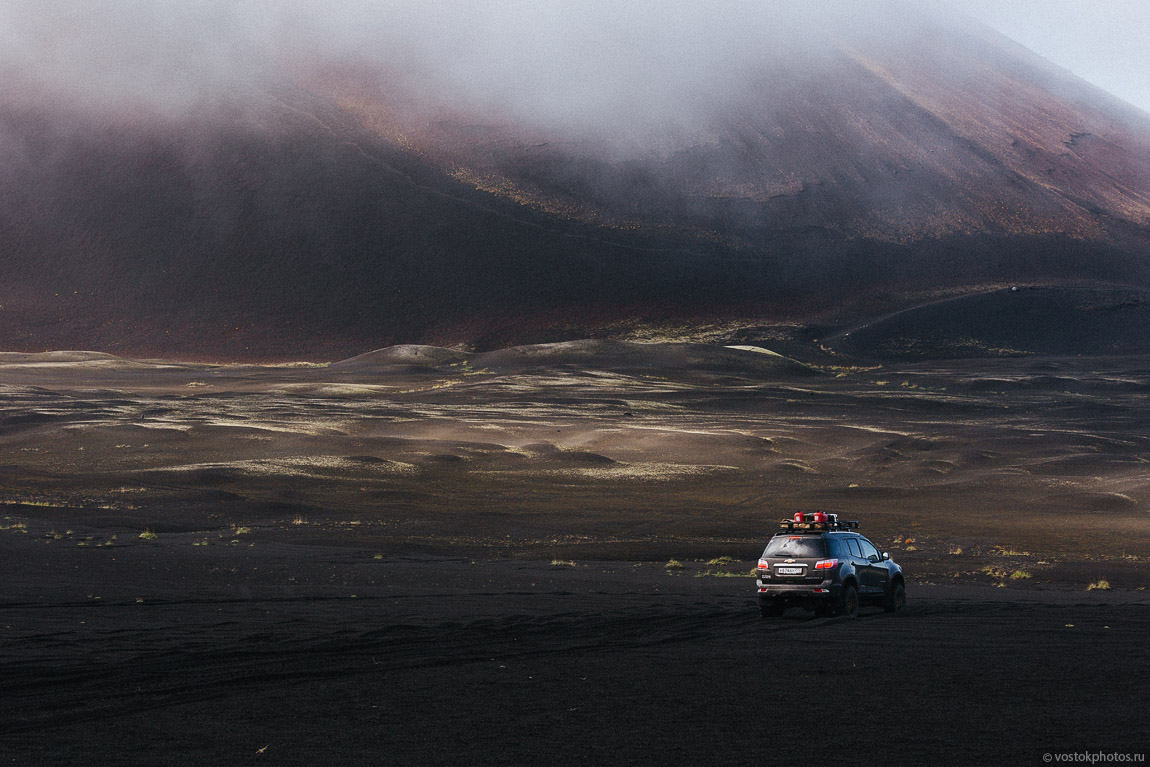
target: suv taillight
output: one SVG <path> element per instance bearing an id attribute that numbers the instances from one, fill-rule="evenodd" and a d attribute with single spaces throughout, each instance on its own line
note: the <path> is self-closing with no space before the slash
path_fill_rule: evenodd
<path id="1" fill-rule="evenodd" d="M 836 558 L 834 559 L 823 560 L 816 562 L 813 569 L 831 569 L 837 567 L 840 561 Z"/>
<path id="2" fill-rule="evenodd" d="M 769 569 L 770 567 L 769 563 L 763 559 L 759 559 L 757 567 L 759 569 Z"/>

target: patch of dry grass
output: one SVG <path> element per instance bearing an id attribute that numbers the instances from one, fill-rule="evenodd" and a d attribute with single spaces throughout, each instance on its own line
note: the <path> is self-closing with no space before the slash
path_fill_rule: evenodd
<path id="1" fill-rule="evenodd" d="M 752 570 L 751 573 L 727 571 L 717 571 L 707 570 L 695 573 L 694 577 L 706 577 L 729 578 L 741 578 L 754 577 L 756 573 Z"/>

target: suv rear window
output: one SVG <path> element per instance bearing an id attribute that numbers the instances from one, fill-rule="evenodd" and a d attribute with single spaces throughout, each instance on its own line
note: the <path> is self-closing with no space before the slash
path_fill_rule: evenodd
<path id="1" fill-rule="evenodd" d="M 767 557 L 808 558 L 821 558 L 826 556 L 826 542 L 821 536 L 801 536 L 777 535 L 770 540 L 762 556 Z"/>

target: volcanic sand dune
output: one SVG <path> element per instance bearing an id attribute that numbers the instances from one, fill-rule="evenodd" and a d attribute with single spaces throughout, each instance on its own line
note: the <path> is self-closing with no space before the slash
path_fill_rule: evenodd
<path id="1" fill-rule="evenodd" d="M 427 348 L 385 350 L 326 367 L 201 366 L 77 361 L 40 366 L 34 354 L 0 364 L 6 405 L 0 413 L 0 463 L 10 506 L 30 502 L 67 510 L 95 505 L 118 509 L 125 523 L 159 530 L 282 522 L 285 516 L 384 519 L 390 523 L 377 544 L 395 551 L 453 549 L 456 536 L 488 538 L 487 546 L 526 551 L 549 534 L 587 535 L 598 556 L 615 549 L 623 556 L 672 557 L 662 539 L 708 535 L 748 544 L 759 539 L 784 509 L 847 506 L 896 535 L 929 514 L 932 533 L 959 547 L 1002 544 L 1025 550 L 1043 549 L 1049 565 L 1084 541 L 1102 548 L 1109 535 L 1096 529 L 1051 536 L 1051 525 L 1071 526 L 1081 513 L 1106 513 L 1112 522 L 1142 520 L 1146 502 L 1147 418 L 1140 404 L 1147 387 L 1144 359 L 1015 359 L 906 364 L 825 372 L 771 354 L 694 345 L 586 342 L 526 347 L 462 356 Z M 1009 515 L 1009 540 L 998 540 L 998 520 Z M 1144 552 L 1145 536 L 1128 541 L 1128 553 Z M 611 534 L 619 524 L 631 530 L 624 543 Z M 517 543 L 518 526 L 536 533 Z M 468 529 L 474 516 L 488 532 Z"/>
<path id="2" fill-rule="evenodd" d="M 424 348 L 384 350 L 331 366 L 280 367 L 129 363 L 84 355 L 0 357 L 0 577 L 1 749 L 19 760 L 77 765 L 98 751 L 123 764 L 341 760 L 499 764 L 515 759 L 622 764 L 659 760 L 755 762 L 831 756 L 859 742 L 855 724 L 878 727 L 872 750 L 891 763 L 1024 763 L 1048 748 L 1146 750 L 1145 728 L 1130 726 L 1130 701 L 1145 698 L 1150 486 L 1146 358 L 955 360 L 819 370 L 755 351 L 585 343 L 467 354 Z M 828 508 L 862 519 L 864 532 L 907 568 L 911 604 L 897 617 L 871 610 L 855 623 L 790 615 L 769 623 L 758 619 L 749 572 L 778 518 L 797 508 Z M 797 700 L 835 700 L 847 686 L 863 690 L 876 709 L 813 740 L 785 737 Z"/>

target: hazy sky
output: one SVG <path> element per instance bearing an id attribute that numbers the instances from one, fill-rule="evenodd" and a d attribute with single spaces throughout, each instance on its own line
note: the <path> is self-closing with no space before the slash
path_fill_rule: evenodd
<path id="1" fill-rule="evenodd" d="M 1150 113 L 1150 0 L 948 0 L 949 4 L 984 22 L 1047 59 Z"/>

